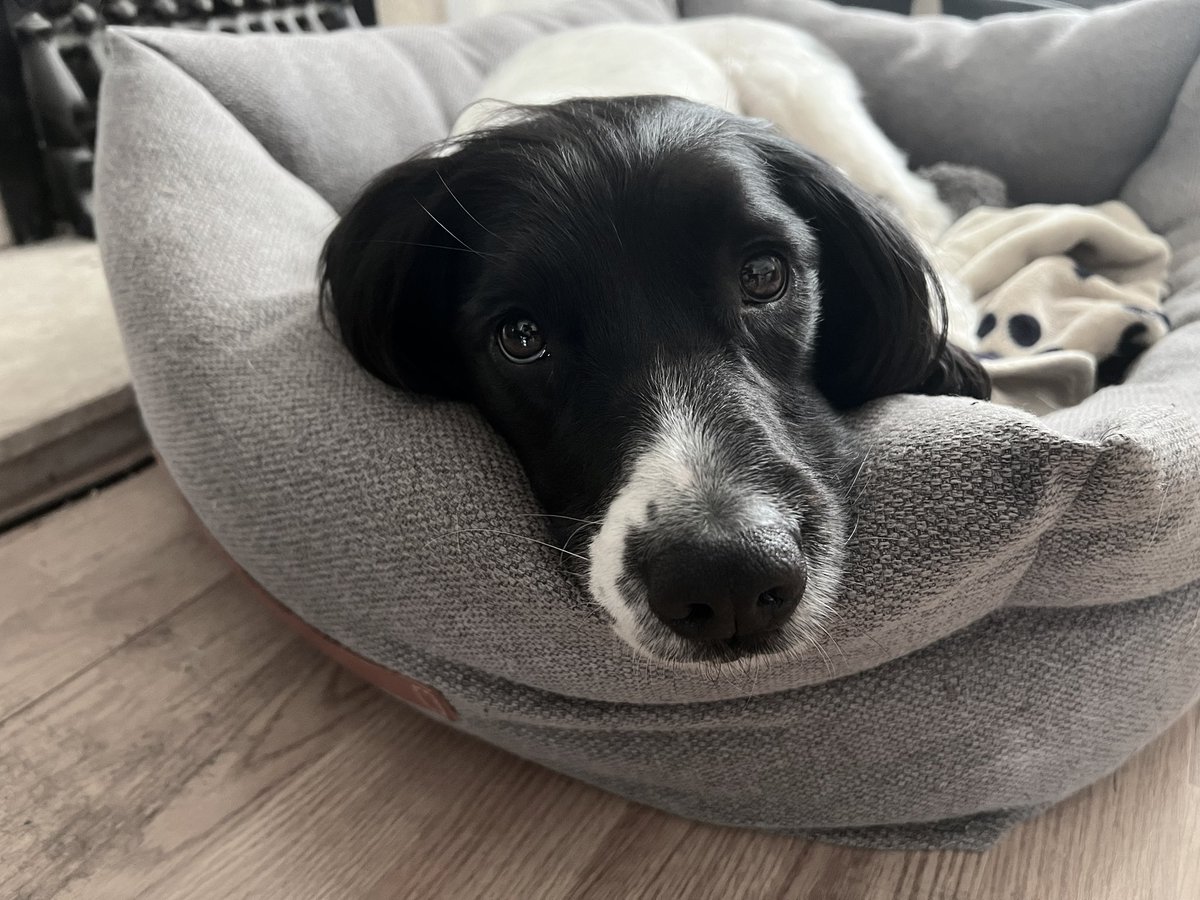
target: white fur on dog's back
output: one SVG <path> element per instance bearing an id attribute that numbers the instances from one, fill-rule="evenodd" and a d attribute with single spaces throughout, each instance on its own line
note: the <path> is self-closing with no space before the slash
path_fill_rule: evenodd
<path id="1" fill-rule="evenodd" d="M 740 112 L 725 75 L 705 53 L 681 37 L 677 28 L 634 24 L 615 24 L 569 30 L 533 41 L 500 65 L 488 78 L 478 95 L 480 102 L 466 108 L 455 123 L 453 133 L 473 131 L 492 122 L 498 107 L 486 101 L 495 100 L 502 104 L 542 105 L 577 97 L 605 97 L 661 94 L 678 96 L 734 112 Z"/>

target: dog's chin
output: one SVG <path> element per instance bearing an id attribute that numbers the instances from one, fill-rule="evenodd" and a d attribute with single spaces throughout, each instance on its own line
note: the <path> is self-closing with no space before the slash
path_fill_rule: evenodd
<path id="1" fill-rule="evenodd" d="M 754 674 L 766 666 L 794 661 L 816 653 L 827 637 L 826 622 L 830 612 L 827 605 L 802 603 L 791 619 L 778 630 L 764 634 L 721 640 L 701 641 L 680 637 L 647 614 L 634 629 L 617 627 L 617 635 L 639 656 L 664 669 L 709 674 L 726 670 L 732 675 Z"/>
<path id="2" fill-rule="evenodd" d="M 739 666 L 751 660 L 764 660 L 793 655 L 801 650 L 795 642 L 786 638 L 779 632 L 747 637 L 735 637 L 727 641 L 692 641 L 681 639 L 670 641 L 647 641 L 635 648 L 658 663 L 673 668 L 696 669 L 707 669 L 726 665 Z"/>

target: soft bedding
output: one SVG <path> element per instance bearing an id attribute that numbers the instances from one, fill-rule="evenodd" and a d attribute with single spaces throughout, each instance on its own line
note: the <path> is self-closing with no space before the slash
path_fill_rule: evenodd
<path id="1" fill-rule="evenodd" d="M 1032 204 L 1013 209 L 977 208 L 955 223 L 940 239 L 935 251 L 941 269 L 975 299 L 977 351 L 994 382 L 993 399 L 1039 414 L 1077 404 L 1099 387 L 1121 383 L 1134 359 L 1168 332 L 1170 323 L 1162 307 L 1171 252 L 1167 241 L 1152 233 L 1132 209 L 1118 200 L 1093 206 Z"/>

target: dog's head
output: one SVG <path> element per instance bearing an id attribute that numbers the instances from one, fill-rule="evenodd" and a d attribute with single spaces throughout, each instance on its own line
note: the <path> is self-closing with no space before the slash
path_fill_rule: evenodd
<path id="1" fill-rule="evenodd" d="M 796 650 L 815 637 L 838 589 L 846 534 L 845 485 L 857 464 L 847 457 L 835 410 L 900 391 L 987 396 L 987 378 L 973 359 L 945 342 L 935 278 L 915 243 L 890 216 L 828 164 L 756 123 L 670 97 L 573 101 L 523 110 L 519 118 L 388 170 L 371 184 L 331 234 L 322 259 L 326 302 L 349 349 L 364 367 L 388 383 L 433 395 L 473 401 L 515 448 L 562 544 L 589 556 L 588 586 L 627 643 L 659 661 L 691 666 Z"/>

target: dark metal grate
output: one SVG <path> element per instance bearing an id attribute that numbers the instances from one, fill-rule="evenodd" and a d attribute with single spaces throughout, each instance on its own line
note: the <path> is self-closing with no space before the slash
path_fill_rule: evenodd
<path id="1" fill-rule="evenodd" d="M 91 195 L 99 85 L 106 63 L 103 34 L 107 25 L 149 25 L 233 33 L 316 33 L 375 24 L 372 0 L 3 0 L 5 14 L 0 26 L 0 186 L 14 236 L 19 243 L 49 236 L 61 221 L 87 237 L 93 234 Z"/>

